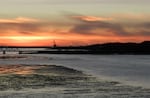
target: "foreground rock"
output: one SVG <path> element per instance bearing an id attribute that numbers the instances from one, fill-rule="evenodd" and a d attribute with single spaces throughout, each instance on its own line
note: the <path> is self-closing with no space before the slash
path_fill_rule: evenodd
<path id="1" fill-rule="evenodd" d="M 83 73 L 83 72 L 61 66 L 51 65 L 0 65 L 0 98 L 150 98 L 150 89 L 146 89 L 139 87 L 134 87 L 120 84 L 120 83 L 112 81 L 108 81 L 98 80 L 96 78 L 89 75 Z"/>

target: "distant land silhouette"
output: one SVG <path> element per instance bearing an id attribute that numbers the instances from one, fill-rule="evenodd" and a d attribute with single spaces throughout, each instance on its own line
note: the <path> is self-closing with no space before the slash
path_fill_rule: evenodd
<path id="1" fill-rule="evenodd" d="M 70 46 L 66 47 L 68 46 L 61 47 L 57 46 L 56 48 L 56 46 L 51 49 L 56 49 L 56 51 L 38 51 L 38 53 L 44 53 L 59 54 L 150 54 L 150 41 L 145 41 L 141 43 L 123 43 L 117 42 L 113 43 L 97 44 L 85 46 Z"/>
<path id="2" fill-rule="evenodd" d="M 31 54 L 35 53 L 33 54 L 150 54 L 150 41 L 143 41 L 145 42 L 137 43 L 130 43 L 132 42 L 124 43 L 116 42 L 112 43 L 98 44 L 83 46 L 56 46 L 55 44 L 55 47 L 46 47 L 48 46 L 44 47 L 23 47 L 7 46 L 7 48 L 45 48 L 45 50 L 40 50 L 32 53 L 31 51 Z M 1 48 L 3 48 L 2 46 Z"/>

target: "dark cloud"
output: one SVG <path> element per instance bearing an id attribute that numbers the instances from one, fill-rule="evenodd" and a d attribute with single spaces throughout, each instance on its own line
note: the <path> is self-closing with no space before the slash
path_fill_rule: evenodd
<path id="1" fill-rule="evenodd" d="M 110 31 L 112 31 L 118 35 L 125 36 L 125 35 L 129 35 L 130 34 L 126 31 L 124 29 L 121 25 L 115 23 L 111 23 L 104 21 L 90 21 L 82 20 L 82 21 L 74 26 L 71 30 L 71 32 L 73 32 L 83 34 L 92 34 L 92 30 L 93 31 L 97 29 L 106 29 Z M 96 32 L 97 34 L 101 34 L 101 32 Z"/>
<path id="2" fill-rule="evenodd" d="M 122 22 L 122 24 L 116 23 L 109 21 L 89 21 L 86 19 L 81 18 L 77 17 L 78 18 L 74 17 L 72 17 L 76 19 L 74 20 L 78 20 L 77 25 L 76 23 L 70 31 L 71 32 L 82 34 L 86 34 L 88 35 L 92 34 L 96 34 L 101 36 L 104 35 L 108 36 L 113 33 L 113 35 L 124 36 L 132 36 L 139 35 L 146 36 L 150 36 L 150 23 L 143 23 L 145 24 L 139 23 L 137 27 L 137 25 L 131 25 L 130 28 L 135 29 L 135 32 L 128 31 L 125 29 L 129 27 L 125 26 Z M 103 30 L 104 28 L 106 32 L 105 32 L 107 34 L 103 34 L 104 32 L 101 32 L 101 30 Z"/>
<path id="3" fill-rule="evenodd" d="M 33 33 L 25 31 L 19 32 L 21 34 L 31 34 L 29 35 L 33 34 Z"/>
<path id="4" fill-rule="evenodd" d="M 147 23 L 143 23 L 138 26 L 141 27 L 150 29 L 150 22 L 145 22 Z"/>
<path id="5" fill-rule="evenodd" d="M 150 22 L 147 22 L 138 24 L 137 25 L 133 27 L 137 29 L 136 34 L 140 35 L 149 36 L 150 36 Z"/>
<path id="6" fill-rule="evenodd" d="M 138 35 L 150 36 L 150 30 L 142 30 L 135 33 L 139 34 Z"/>
<path id="7" fill-rule="evenodd" d="M 34 32 L 39 31 L 37 32 L 41 31 L 41 27 L 42 27 L 45 25 L 41 23 L 0 23 L 0 27 L 1 33 L 3 33 L 9 31 L 10 32 L 11 30 L 14 31 L 12 30 L 17 31 L 20 33 L 25 34 L 31 34 L 31 32 Z"/>

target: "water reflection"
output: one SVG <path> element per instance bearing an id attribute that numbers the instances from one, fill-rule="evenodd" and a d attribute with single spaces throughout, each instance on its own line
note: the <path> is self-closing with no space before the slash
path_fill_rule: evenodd
<path id="1" fill-rule="evenodd" d="M 8 74 L 32 74 L 36 71 L 35 70 L 40 68 L 42 66 L 34 66 L 20 65 L 0 65 L 0 73 L 1 75 Z"/>

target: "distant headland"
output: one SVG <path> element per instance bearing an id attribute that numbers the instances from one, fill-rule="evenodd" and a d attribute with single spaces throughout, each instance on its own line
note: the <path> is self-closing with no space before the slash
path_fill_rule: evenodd
<path id="1" fill-rule="evenodd" d="M 53 46 L 47 47 L 49 46 L 39 47 L 23 47 L 11 46 L 7 46 L 7 48 L 46 48 L 43 50 L 38 50 L 33 52 L 29 52 L 29 53 L 36 54 L 148 54 L 149 56 L 150 52 L 150 41 L 144 41 L 140 43 L 135 43 L 131 42 L 125 43 L 116 42 L 112 43 L 96 44 L 84 46 L 57 46 L 56 44 Z M 0 48 L 4 48 L 4 46 L 1 46 Z M 22 53 L 24 53 L 23 51 Z"/>

